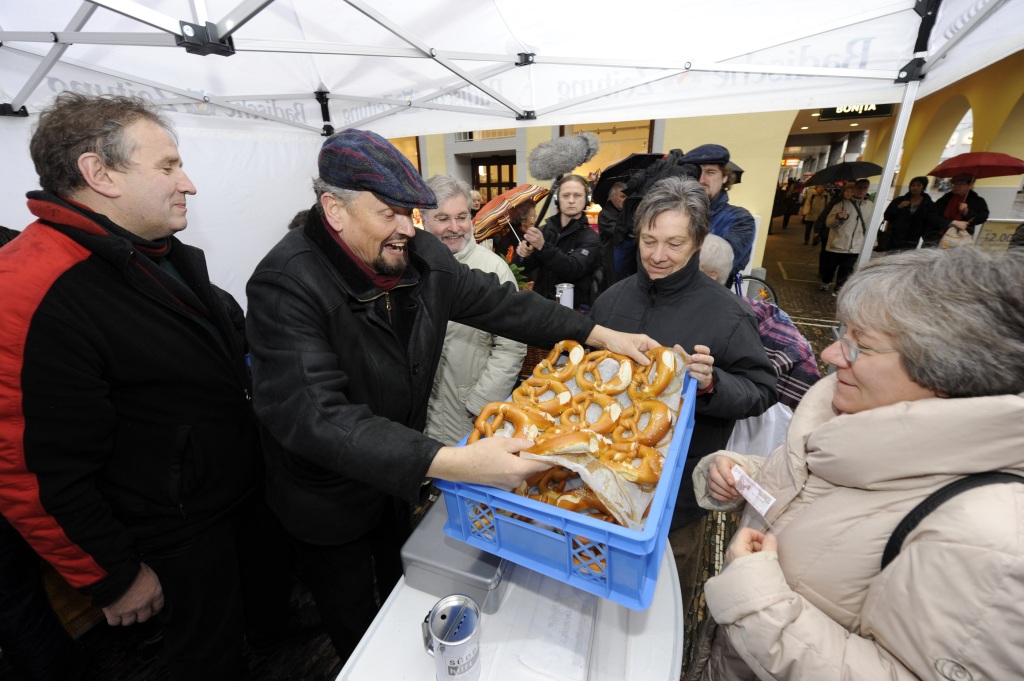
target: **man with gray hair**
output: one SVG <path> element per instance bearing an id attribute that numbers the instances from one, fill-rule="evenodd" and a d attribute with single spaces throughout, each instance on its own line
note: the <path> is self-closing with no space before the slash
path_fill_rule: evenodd
<path id="1" fill-rule="evenodd" d="M 254 381 L 254 406 L 263 426 L 269 502 L 290 533 L 327 630 L 341 659 L 348 658 L 401 574 L 400 548 L 408 534 L 408 504 L 423 503 L 431 477 L 509 488 L 548 465 L 514 455 L 533 443 L 526 439 L 485 438 L 464 447 L 450 446 L 423 434 L 427 408 L 450 320 L 494 334 L 545 347 L 567 338 L 629 355 L 641 364 L 650 364 L 642 353 L 659 345 L 646 335 L 614 332 L 557 303 L 497 282 L 495 276 L 461 265 L 441 240 L 413 227 L 412 209 L 437 209 L 436 197 L 409 161 L 385 139 L 371 132 L 349 129 L 327 139 L 319 154 L 315 205 L 305 225 L 286 234 L 257 267 L 248 284 L 248 323 Z"/>
<path id="2" fill-rule="evenodd" d="M 486 404 L 506 399 L 514 387 L 526 353 L 526 345 L 501 336 L 486 333 L 454 321 L 449 321 L 428 407 L 425 434 L 447 445 L 456 445 L 473 427 L 474 420 Z M 500 283 L 516 285 L 515 278 L 506 262 L 496 254 L 477 245 L 473 237 L 473 226 L 469 208 L 470 188 L 465 181 L 450 175 L 434 175 L 426 183 L 436 196 L 437 209 L 420 209 L 424 228 L 437 237 L 450 249 L 458 262 L 477 270 L 494 274 Z"/>

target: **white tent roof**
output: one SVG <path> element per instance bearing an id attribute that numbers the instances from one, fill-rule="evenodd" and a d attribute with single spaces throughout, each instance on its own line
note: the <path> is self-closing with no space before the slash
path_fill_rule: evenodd
<path id="1" fill-rule="evenodd" d="M 34 0 L 0 5 L 0 102 L 35 111 L 60 89 L 137 92 L 174 105 L 178 111 L 238 121 L 258 115 L 319 134 L 324 122 L 314 92 L 329 92 L 331 121 L 336 129 L 352 126 L 372 129 L 388 137 L 494 128 L 688 116 L 901 101 L 905 86 L 893 82 L 913 57 L 921 19 L 916 10 L 935 2 L 860 0 L 854 3 L 792 2 L 782 5 L 755 0 L 594 1 L 584 4 L 543 0 L 425 0 L 146 0 Z M 925 59 L 929 72 L 917 96 L 932 92 L 1020 49 L 1024 43 L 1024 0 L 942 0 Z M 175 44 L 186 31 L 182 21 L 230 38 L 235 53 L 228 56 L 191 54 Z"/>
<path id="2" fill-rule="evenodd" d="M 912 102 L 1024 47 L 1024 0 L 942 0 L 926 53 L 914 54 L 923 12 L 939 0 L 857 0 L 854 4 L 799 0 L 783 4 L 752 0 L 664 0 L 567 2 L 529 0 L 323 0 L 8 0 L 0 3 L 0 113 L 27 113 L 29 118 L 0 116 L 0 158 L 4 159 L 0 196 L 0 224 L 20 228 L 31 222 L 23 193 L 38 186 L 27 149 L 35 114 L 59 91 L 135 94 L 171 105 L 186 169 L 200 192 L 189 200 L 189 226 L 181 238 L 206 250 L 212 279 L 245 304 L 244 287 L 257 262 L 280 237 L 294 212 L 313 203 L 310 181 L 325 124 L 315 91 L 327 92 L 333 128 L 360 127 L 391 137 L 513 127 L 681 117 L 892 102 L 903 102 L 881 186 L 889 186 Z M 191 31 L 200 51 L 208 24 L 215 35 L 230 38 L 234 54 L 192 54 L 176 43 Z M 894 82 L 915 57 L 924 57 L 927 78 L 904 84 Z M 876 211 L 867 243 L 871 243 L 882 214 Z"/>

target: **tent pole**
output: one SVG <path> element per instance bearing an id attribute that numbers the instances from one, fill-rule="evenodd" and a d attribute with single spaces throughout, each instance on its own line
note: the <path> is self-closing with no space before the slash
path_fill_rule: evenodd
<path id="1" fill-rule="evenodd" d="M 180 34 L 181 28 L 179 21 L 158 11 L 151 9 L 131 0 L 91 0 L 89 1 L 114 12 L 174 35 Z"/>
<path id="2" fill-rule="evenodd" d="M 69 44 L 55 44 L 51 48 L 26 83 L 14 98 L 11 104 L 12 109 L 16 111 L 22 107 L 29 97 L 64 54 L 68 48 Z M 71 31 L 78 31 L 90 19 L 97 6 L 90 2 L 83 2 L 74 16 L 69 23 L 66 30 Z"/>
<path id="3" fill-rule="evenodd" d="M 870 223 L 865 238 L 864 245 L 857 262 L 857 268 L 861 267 L 870 259 L 879 228 L 883 218 L 885 202 L 894 178 L 897 159 L 902 148 L 909 121 L 920 83 L 920 79 L 914 79 L 907 83 L 893 136 L 884 167 Z"/>
<path id="4" fill-rule="evenodd" d="M 274 0 L 244 0 L 237 7 L 216 23 L 217 35 L 224 41 Z"/>

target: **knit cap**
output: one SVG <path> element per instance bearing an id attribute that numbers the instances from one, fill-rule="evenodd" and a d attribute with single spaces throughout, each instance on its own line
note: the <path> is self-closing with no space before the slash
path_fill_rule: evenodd
<path id="1" fill-rule="evenodd" d="M 408 208 L 436 208 L 436 199 L 434 194 L 408 159 L 384 138 L 373 132 L 354 129 L 347 129 L 330 137 L 322 146 L 318 160 L 319 177 L 333 186 L 343 189 L 371 192 L 383 202 L 393 206 Z"/>

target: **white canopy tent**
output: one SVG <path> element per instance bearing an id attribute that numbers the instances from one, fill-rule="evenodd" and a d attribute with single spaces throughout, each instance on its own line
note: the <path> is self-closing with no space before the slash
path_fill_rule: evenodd
<path id="1" fill-rule="evenodd" d="M 675 1 L 557 3 L 534 0 L 449 1 L 353 0 L 37 0 L 0 5 L 0 108 L 0 150 L 6 163 L 0 191 L 0 224 L 21 228 L 30 221 L 22 195 L 37 184 L 26 149 L 33 115 L 60 90 L 136 94 L 166 105 L 178 128 L 183 156 L 200 193 L 190 203 L 190 228 L 182 238 L 207 250 L 212 277 L 243 301 L 244 283 L 256 262 L 280 236 L 293 212 L 311 203 L 309 184 L 322 132 L 349 127 L 369 128 L 387 137 L 488 129 L 826 107 L 846 104 L 901 102 L 901 114 L 881 186 L 889 186 L 913 101 L 964 77 L 1024 47 L 1024 0 L 859 0 L 855 8 L 803 0 L 782 6 L 757 0 Z M 936 22 L 926 46 L 918 41 L 923 19 Z"/>

